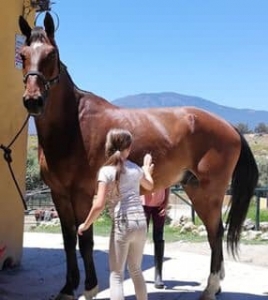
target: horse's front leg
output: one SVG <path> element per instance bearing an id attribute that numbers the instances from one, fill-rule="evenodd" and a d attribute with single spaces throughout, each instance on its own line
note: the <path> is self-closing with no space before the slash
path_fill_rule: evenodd
<path id="1" fill-rule="evenodd" d="M 93 226 L 91 226 L 87 231 L 83 233 L 83 235 L 79 237 L 79 246 L 81 255 L 83 259 L 85 272 L 85 289 L 82 296 L 79 297 L 79 300 L 90 300 L 97 295 L 98 291 L 98 283 L 96 273 L 96 271 L 93 258 L 93 248 L 94 244 L 93 235 Z"/>
<path id="2" fill-rule="evenodd" d="M 84 265 L 85 275 L 85 289 L 83 293 L 79 298 L 79 300 L 90 300 L 97 295 L 98 291 L 98 282 L 94 263 L 93 254 L 94 241 L 93 236 L 93 225 L 88 230 L 84 232 L 82 236 L 79 236 L 79 248 Z M 80 190 L 76 192 L 74 198 L 73 196 L 73 201 L 77 223 L 77 227 L 83 222 L 84 222 L 91 208 L 94 195 L 94 190 L 90 190 L 90 183 L 88 186 L 88 191 L 82 191 Z"/>
<path id="3" fill-rule="evenodd" d="M 60 219 L 62 232 L 63 236 L 64 248 L 66 257 L 67 271 L 66 276 L 66 280 L 65 284 L 58 295 L 55 300 L 71 300 L 75 299 L 74 292 L 77 288 L 79 284 L 80 277 L 77 260 L 76 252 L 77 236 L 76 229 L 75 216 L 73 208 L 69 196 L 64 196 L 51 192 L 52 196 L 54 202 Z"/>

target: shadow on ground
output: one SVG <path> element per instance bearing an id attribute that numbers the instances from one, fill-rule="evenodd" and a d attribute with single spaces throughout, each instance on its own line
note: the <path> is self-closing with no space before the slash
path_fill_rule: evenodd
<path id="1" fill-rule="evenodd" d="M 53 300 L 65 282 L 65 270 L 66 268 L 64 250 L 60 249 L 28 248 L 24 248 L 22 261 L 19 267 L 12 269 L 0 271 L 0 300 Z M 198 300 L 202 292 L 196 290 L 200 289 L 200 283 L 195 281 L 166 280 L 166 289 L 153 291 L 149 288 L 148 300 Z M 108 251 L 94 250 L 94 256 L 97 273 L 99 280 L 99 285 L 100 291 L 108 290 L 109 278 L 108 255 Z M 268 300 L 268 296 L 262 296 L 245 293 L 235 293 L 223 292 L 216 298 L 219 300 Z M 83 263 L 79 251 L 77 251 L 78 260 L 81 276 L 80 285 L 77 291 L 77 296 L 83 292 L 84 273 L 83 272 Z M 153 269 L 154 263 L 152 255 L 145 254 L 143 262 L 143 272 Z M 125 296 L 125 300 L 136 300 L 135 295 Z M 153 282 L 147 280 L 147 286 L 152 286 Z M 107 300 L 108 298 L 98 298 L 98 300 Z M 127 271 L 125 279 L 129 278 Z M 171 258 L 166 258 L 167 262 Z M 166 271 L 168 277 L 168 271 Z"/>

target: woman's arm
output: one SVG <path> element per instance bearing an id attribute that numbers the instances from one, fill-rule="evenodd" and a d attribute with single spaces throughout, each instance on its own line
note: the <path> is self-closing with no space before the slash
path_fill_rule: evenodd
<path id="1" fill-rule="evenodd" d="M 163 201 L 161 205 L 162 208 L 166 208 L 168 204 L 169 200 L 170 193 L 170 189 L 169 187 L 165 189 L 165 193 Z"/>
<path id="2" fill-rule="evenodd" d="M 95 201 L 94 201 L 90 211 L 84 223 L 80 224 L 78 228 L 78 234 L 81 235 L 83 234 L 83 231 L 86 231 L 94 221 L 98 218 L 100 214 L 103 210 L 105 206 L 106 196 L 107 188 L 108 186 L 106 182 L 104 182 L 100 181 L 98 184 L 97 197 Z"/>

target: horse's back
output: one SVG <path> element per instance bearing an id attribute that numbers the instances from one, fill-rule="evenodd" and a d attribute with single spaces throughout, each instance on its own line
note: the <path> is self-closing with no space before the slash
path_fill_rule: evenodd
<path id="1" fill-rule="evenodd" d="M 239 135 L 233 126 L 218 116 L 202 109 L 188 106 L 180 107 L 146 108 L 147 109 L 133 108 L 132 109 L 115 106 L 111 103 L 96 98 L 90 100 L 91 104 L 86 106 L 83 121 L 81 127 L 84 138 L 86 151 L 88 151 L 88 157 L 94 158 L 90 165 L 98 165 L 97 170 L 104 161 L 104 153 L 105 137 L 110 128 L 124 128 L 130 130 L 134 137 L 134 143 L 130 158 L 141 166 L 142 158 L 146 152 L 152 153 L 155 163 L 155 175 L 156 186 L 160 186 L 172 184 L 180 180 L 186 170 L 190 170 L 198 176 L 209 172 L 213 175 L 228 167 L 228 172 L 234 168 L 236 160 L 238 159 L 241 141 Z"/>

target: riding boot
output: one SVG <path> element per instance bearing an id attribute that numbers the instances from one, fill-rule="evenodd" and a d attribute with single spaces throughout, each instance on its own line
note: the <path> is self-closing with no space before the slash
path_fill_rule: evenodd
<path id="1" fill-rule="evenodd" d="M 164 284 L 162 280 L 162 267 L 163 263 L 164 247 L 164 240 L 162 240 L 154 243 L 154 247 L 155 253 L 154 251 L 155 269 L 155 288 L 159 289 L 163 289 L 164 288 Z"/>

